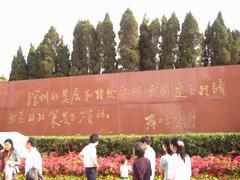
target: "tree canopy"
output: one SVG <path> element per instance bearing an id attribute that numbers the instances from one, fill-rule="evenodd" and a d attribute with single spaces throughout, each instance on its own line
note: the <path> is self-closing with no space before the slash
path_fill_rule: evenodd
<path id="1" fill-rule="evenodd" d="M 11 71 L 9 81 L 18 80 L 79 75 L 137 71 L 183 68 L 187 68 L 199 66 L 212 66 L 219 65 L 240 64 L 240 31 L 230 29 L 226 26 L 221 12 L 219 12 L 213 23 L 209 22 L 204 33 L 200 32 L 197 21 L 191 12 L 187 13 L 181 27 L 178 18 L 174 12 L 168 19 L 164 14 L 160 22 L 158 18 L 151 20 L 145 15 L 139 27 L 132 10 L 128 8 L 122 15 L 118 35 L 119 39 L 117 41 L 112 21 L 109 14 L 106 13 L 104 19 L 98 23 L 95 28 L 89 20 L 78 20 L 73 31 L 73 39 L 72 46 L 65 44 L 62 36 L 59 35 L 55 27 L 51 26 L 37 47 L 31 44 L 25 60 L 21 47 L 19 47 L 16 54 L 13 58 Z M 72 47 L 71 53 L 69 47 Z"/>

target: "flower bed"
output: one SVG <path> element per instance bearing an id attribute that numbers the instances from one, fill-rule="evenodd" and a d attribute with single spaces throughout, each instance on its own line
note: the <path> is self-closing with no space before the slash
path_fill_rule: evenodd
<path id="1" fill-rule="evenodd" d="M 205 157 L 196 156 L 192 156 L 191 161 L 192 159 L 192 171 L 193 179 L 211 179 L 213 176 L 216 179 L 223 179 L 227 177 L 231 179 L 240 179 L 240 156 L 233 157 L 231 152 L 226 155 L 209 155 Z M 69 176 L 72 176 L 76 178 L 84 176 L 84 170 L 83 165 L 78 156 L 78 153 L 72 152 L 67 154 L 59 157 L 56 153 L 52 153 L 49 155 L 43 155 L 43 170 L 44 174 L 53 178 L 55 177 L 58 179 L 64 178 L 68 179 Z M 120 161 L 125 157 L 121 155 L 114 155 L 116 156 L 100 157 L 98 159 L 100 166 L 98 170 L 99 178 L 106 177 L 102 179 L 116 179 L 119 175 Z M 158 168 L 160 160 L 158 156 L 157 161 L 156 175 L 159 175 Z M 132 165 L 134 158 L 132 157 L 128 162 Z M 25 164 L 23 162 L 22 166 Z"/>
<path id="2" fill-rule="evenodd" d="M 239 177 L 226 176 L 222 177 L 214 177 L 207 175 L 201 175 L 203 176 L 199 176 L 196 178 L 193 177 L 192 180 L 239 180 Z M 84 176 L 61 176 L 51 177 L 47 176 L 46 179 L 47 180 L 86 180 L 88 179 Z M 115 176 L 97 176 L 97 180 L 118 180 L 119 178 Z M 25 177 L 21 174 L 22 175 L 18 175 L 18 180 L 25 180 Z M 162 180 L 161 177 L 157 176 L 156 175 L 155 180 Z M 132 180 L 132 177 L 129 178 Z M 1 179 L 1 175 L 0 173 L 0 177 Z"/>

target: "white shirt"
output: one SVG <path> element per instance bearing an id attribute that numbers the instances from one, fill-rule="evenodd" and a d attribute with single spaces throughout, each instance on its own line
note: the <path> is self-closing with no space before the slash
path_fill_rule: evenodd
<path id="1" fill-rule="evenodd" d="M 191 178 L 191 160 L 189 156 L 187 155 L 186 154 L 185 161 L 186 162 L 184 162 L 179 154 L 174 153 L 171 157 L 171 160 L 169 162 L 168 175 L 168 179 L 177 180 L 190 180 Z"/>
<path id="2" fill-rule="evenodd" d="M 34 168 L 38 169 L 41 174 L 42 172 L 42 159 L 40 154 L 36 148 L 32 148 L 27 154 L 26 156 L 25 169 L 25 175 L 31 168 L 35 167 Z"/>
<path id="3" fill-rule="evenodd" d="M 128 176 L 129 178 L 129 170 L 131 170 L 131 166 L 127 165 L 121 165 L 120 167 L 121 177 L 127 178 Z"/>
<path id="4" fill-rule="evenodd" d="M 144 157 L 148 158 L 150 161 L 151 166 L 152 174 L 150 178 L 150 180 L 153 180 L 155 175 L 156 160 L 156 154 L 153 148 L 151 147 L 150 147 L 146 149 L 145 152 Z"/>
<path id="5" fill-rule="evenodd" d="M 97 158 L 96 149 L 95 145 L 90 143 L 91 144 L 86 145 L 80 153 L 80 156 L 83 156 L 84 164 L 84 165 L 86 168 L 91 167 L 96 167 L 94 163 L 94 160 L 95 162 Z"/>
<path id="6" fill-rule="evenodd" d="M 160 165 L 164 172 L 164 180 L 167 180 L 168 174 L 169 161 L 171 160 L 171 156 L 168 154 L 164 155 L 163 155 L 160 160 Z"/>
<path id="7" fill-rule="evenodd" d="M 12 162 L 8 160 L 6 163 L 5 168 L 5 173 L 6 179 L 7 179 L 11 180 L 14 172 L 14 166 L 9 165 L 12 163 Z"/>

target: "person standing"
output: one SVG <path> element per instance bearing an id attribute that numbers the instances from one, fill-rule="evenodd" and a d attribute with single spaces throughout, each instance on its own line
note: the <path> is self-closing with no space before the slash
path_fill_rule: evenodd
<path id="1" fill-rule="evenodd" d="M 152 176 L 151 164 L 149 159 L 145 157 L 144 156 L 144 149 L 142 144 L 137 143 L 134 148 L 134 154 L 138 157 L 134 160 L 133 167 L 133 180 L 150 180 L 151 174 Z"/>
<path id="2" fill-rule="evenodd" d="M 171 157 L 171 160 L 169 165 L 168 176 L 168 180 L 190 180 L 191 178 L 191 160 L 189 156 L 185 153 L 185 149 L 183 141 L 181 141 L 175 138 L 173 138 L 170 143 L 170 147 L 173 154 Z"/>
<path id="3" fill-rule="evenodd" d="M 167 180 L 168 174 L 168 170 L 171 158 L 171 154 L 172 154 L 170 147 L 170 140 L 168 139 L 163 139 L 162 143 L 162 147 L 165 153 L 166 154 L 162 156 L 160 160 L 160 164 L 159 169 L 161 176 L 163 180 Z"/>
<path id="4" fill-rule="evenodd" d="M 92 134 L 89 139 L 89 144 L 85 146 L 81 152 L 80 152 L 79 156 L 82 161 L 83 161 L 87 178 L 89 180 L 96 180 L 97 170 L 98 166 L 99 166 L 97 162 L 97 154 L 96 147 L 98 144 L 98 142 L 99 138 L 97 134 Z"/>
<path id="5" fill-rule="evenodd" d="M 120 172 L 120 180 L 126 179 L 124 180 L 130 180 L 129 175 L 129 171 L 131 171 L 131 167 L 132 166 L 128 165 L 128 160 L 125 158 L 124 157 L 121 161 Z"/>
<path id="6" fill-rule="evenodd" d="M 26 180 L 32 180 L 39 179 L 37 180 L 44 179 L 44 178 L 42 175 L 42 158 L 36 147 L 37 145 L 36 139 L 31 137 L 27 140 L 26 144 L 26 148 L 28 151 L 27 156 L 26 154 L 25 169 Z"/>
<path id="7" fill-rule="evenodd" d="M 151 145 L 151 140 L 149 136 L 145 136 L 141 137 L 139 141 L 142 143 L 145 151 L 144 157 L 148 158 L 150 160 L 152 173 L 150 180 L 154 180 L 155 173 L 156 163 L 156 154 L 154 150 L 151 146 L 150 143 Z"/>
<path id="8" fill-rule="evenodd" d="M 2 165 L 3 171 L 3 180 L 16 180 L 17 178 L 17 176 L 16 176 L 19 171 L 18 166 L 19 165 L 21 164 L 21 161 L 19 156 L 17 152 L 14 148 L 13 141 L 10 139 L 6 139 L 4 142 L 4 149 L 1 150 L 1 154 L 3 162 L 3 167 Z"/>

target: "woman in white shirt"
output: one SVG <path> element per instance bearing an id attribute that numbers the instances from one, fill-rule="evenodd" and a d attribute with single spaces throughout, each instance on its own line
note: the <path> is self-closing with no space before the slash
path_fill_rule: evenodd
<path id="1" fill-rule="evenodd" d="M 170 147 L 173 154 L 171 157 L 170 164 L 169 162 L 168 180 L 190 180 L 191 178 L 191 160 L 189 156 L 185 153 L 185 149 L 184 144 L 183 142 L 175 138 L 173 138 L 170 143 Z"/>

